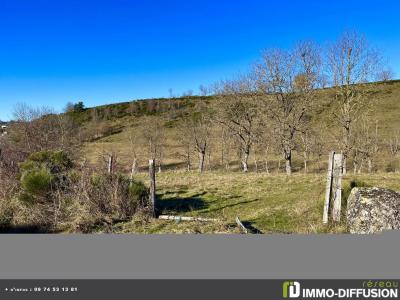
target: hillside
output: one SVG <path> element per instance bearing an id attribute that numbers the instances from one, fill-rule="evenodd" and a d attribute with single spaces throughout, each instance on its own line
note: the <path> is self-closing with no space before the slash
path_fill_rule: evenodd
<path id="1" fill-rule="evenodd" d="M 146 151 L 147 145 L 143 138 L 143 132 L 147 130 L 141 126 L 147 122 L 161 121 L 165 130 L 165 136 L 162 159 L 163 168 L 175 170 L 185 168 L 185 149 L 180 140 L 182 135 L 180 130 L 184 116 L 191 113 L 192 108 L 196 102 L 205 101 L 211 110 L 215 105 L 215 98 L 211 97 L 191 97 L 171 99 L 157 99 L 143 100 L 114 104 L 88 109 L 78 115 L 77 118 L 82 121 L 85 127 L 94 126 L 95 122 L 106 132 L 100 135 L 94 140 L 86 144 L 83 150 L 84 155 L 93 163 L 99 162 L 104 154 L 115 152 L 118 159 L 121 170 L 129 171 L 135 151 L 141 168 L 145 170 L 148 158 Z M 388 139 L 400 129 L 400 80 L 377 84 L 369 97 L 373 97 L 377 104 L 368 121 L 374 132 L 376 123 L 378 128 L 380 154 L 375 158 L 375 170 L 380 171 L 389 170 L 395 162 L 389 153 L 388 144 Z M 313 155 L 310 159 L 310 169 L 315 172 L 325 169 L 321 165 L 325 160 L 328 152 L 337 148 L 335 142 L 338 136 L 337 127 L 330 116 L 335 107 L 333 101 L 333 91 L 329 89 L 319 90 L 316 102 L 315 116 L 312 122 L 312 128 L 321 140 L 321 148 L 318 154 Z M 215 124 L 212 142 L 206 161 L 207 168 L 214 170 L 223 168 L 220 156 L 221 151 L 220 126 Z M 250 154 L 251 170 L 255 169 L 255 157 L 258 164 L 262 165 L 266 155 L 268 156 L 270 168 L 276 171 L 280 162 L 280 154 L 272 150 L 265 154 L 262 148 L 258 149 Z M 230 150 L 229 157 L 231 169 L 236 171 L 239 167 L 233 144 Z M 302 154 L 300 149 L 294 155 L 294 170 L 299 172 L 302 168 Z M 193 152 L 193 165 L 195 166 L 197 158 Z"/>
<path id="2" fill-rule="evenodd" d="M 199 157 L 194 148 L 192 135 L 187 131 L 188 119 L 201 116 L 198 110 L 200 104 L 206 113 L 218 111 L 230 100 L 229 96 L 221 97 L 192 97 L 142 100 L 84 109 L 82 102 L 66 114 L 74 120 L 48 114 L 42 120 L 64 121 L 68 133 L 72 133 L 73 144 L 66 152 L 37 152 L 19 167 L 35 177 L 22 176 L 8 155 L 4 156 L 6 169 L 12 177 L 3 172 L 1 179 L 6 187 L 0 195 L 0 231 L 9 232 L 46 230 L 61 232 L 167 233 L 240 233 L 235 221 L 237 216 L 253 233 L 347 233 L 345 213 L 346 201 L 351 189 L 356 186 L 380 186 L 400 191 L 399 156 L 391 154 L 388 142 L 400 130 L 400 80 L 369 85 L 367 97 L 373 98 L 376 104 L 367 121 L 368 129 L 375 135 L 377 127 L 377 149 L 373 158 L 373 168 L 370 174 L 365 166 L 360 173 L 353 174 L 351 156 L 348 162 L 349 172 L 343 179 L 342 219 L 339 224 L 322 225 L 322 216 L 326 179 L 326 162 L 329 151 L 337 150 L 338 127 L 330 117 L 336 108 L 332 89 L 318 90 L 313 111 L 308 115 L 311 135 L 318 142 L 309 154 L 307 174 L 303 166 L 303 151 L 300 138 L 293 154 L 293 173 L 290 177 L 285 174 L 282 156 L 267 126 L 258 129 L 269 133 L 263 136 L 265 140 L 256 140 L 251 149 L 249 161 L 249 173 L 241 172 L 236 140 L 212 117 L 204 172 L 200 173 L 197 168 Z M 156 177 L 157 206 L 161 214 L 167 215 L 215 219 L 211 222 L 152 219 L 143 201 L 147 201 L 149 184 L 148 163 L 151 147 L 158 143 L 156 163 L 158 171 Z M 46 179 L 57 178 L 54 184 L 62 184 L 55 195 L 52 188 L 44 194 L 46 199 L 57 200 L 64 204 L 54 208 L 54 216 L 41 208 L 44 203 L 32 207 L 23 203 L 44 195 L 36 195 L 29 185 L 31 178 L 35 184 L 37 176 Z M 11 126 L 7 141 L 16 143 L 19 130 L 34 124 L 22 123 Z M 116 159 L 112 174 L 107 172 L 107 160 L 112 153 Z M 130 180 L 132 164 L 136 157 L 139 167 Z M 56 123 L 34 132 L 46 132 L 46 128 L 65 128 Z M 50 146 L 57 150 L 60 145 L 56 136 Z M 49 212 L 56 206 L 50 201 Z M 48 227 L 53 221 L 57 227 Z M 32 135 L 34 141 L 38 139 L 38 135 Z M 192 167 L 188 170 L 188 157 Z M 63 132 L 54 131 L 57 136 Z M 44 188 L 52 187 L 45 183 Z"/>
<path id="3" fill-rule="evenodd" d="M 207 160 L 207 172 L 201 175 L 196 170 L 189 172 L 185 171 L 185 154 L 180 137 L 182 118 L 190 112 L 196 101 L 206 101 L 211 110 L 216 105 L 214 97 L 195 97 L 180 99 L 166 99 L 144 100 L 136 104 L 142 110 L 136 110 L 134 114 L 129 114 L 130 103 L 116 104 L 97 108 L 101 111 L 118 111 L 118 115 L 105 121 L 107 125 L 117 128 L 115 133 L 85 144 L 83 152 L 90 162 L 104 165 L 104 155 L 115 153 L 117 157 L 119 170 L 129 174 L 134 152 L 139 160 L 141 172 L 134 176 L 148 184 L 147 165 L 147 145 L 141 137 L 147 125 L 142 126 L 141 122 L 148 124 L 148 119 L 157 122 L 161 119 L 166 130 L 162 172 L 157 175 L 157 192 L 161 213 L 170 215 L 195 216 L 218 219 L 218 222 L 205 223 L 199 222 L 180 222 L 160 220 L 152 220 L 144 225 L 140 218 L 129 222 L 116 224 L 110 231 L 124 233 L 134 232 L 147 233 L 236 233 L 240 232 L 235 223 L 235 217 L 239 216 L 246 226 L 255 232 L 268 233 L 336 233 L 347 232 L 344 216 L 347 196 L 353 186 L 379 186 L 400 190 L 400 173 L 386 173 L 398 169 L 399 163 L 398 157 L 392 157 L 389 151 L 388 139 L 400 129 L 400 81 L 377 84 L 369 96 L 374 98 L 377 104 L 369 119 L 372 129 L 378 123 L 379 150 L 374 160 L 374 174 L 348 174 L 344 179 L 342 222 L 337 225 L 323 226 L 321 220 L 325 186 L 326 158 L 329 151 L 336 148 L 335 124 L 329 116 L 335 108 L 332 102 L 333 91 L 329 89 L 319 90 L 315 115 L 312 121 L 312 126 L 316 133 L 324 139 L 319 154 L 313 154 L 310 159 L 309 174 L 303 174 L 302 151 L 296 151 L 294 155 L 294 164 L 295 174 L 289 179 L 284 173 L 283 167 L 279 168 L 281 157 L 279 153 L 272 151 L 268 153 L 269 174 L 263 169 L 265 153 L 259 149 L 251 153 L 250 172 L 245 174 L 241 172 L 234 149 L 230 149 L 230 169 L 226 170 L 225 166 L 221 163 L 221 142 L 218 124 L 214 130 L 214 136 Z M 194 168 L 198 157 L 192 152 Z M 253 158 L 257 158 L 258 172 L 254 172 L 256 162 Z M 173 102 L 174 111 L 168 110 Z M 89 109 L 87 114 L 93 114 L 93 109 Z M 150 112 L 142 108 L 153 108 Z"/>

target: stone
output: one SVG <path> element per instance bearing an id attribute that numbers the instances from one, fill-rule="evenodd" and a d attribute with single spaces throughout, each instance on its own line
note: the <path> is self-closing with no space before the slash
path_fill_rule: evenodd
<path id="1" fill-rule="evenodd" d="M 365 187 L 354 187 L 347 201 L 347 221 L 350 233 L 359 234 L 369 234 L 378 233 L 387 230 L 400 229 L 400 193 L 387 189 L 376 187 L 369 188 Z"/>

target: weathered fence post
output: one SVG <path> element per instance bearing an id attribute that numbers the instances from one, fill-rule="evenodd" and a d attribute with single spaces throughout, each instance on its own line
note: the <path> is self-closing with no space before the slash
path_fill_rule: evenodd
<path id="1" fill-rule="evenodd" d="M 327 224 L 328 222 L 329 207 L 332 188 L 332 180 L 333 164 L 335 152 L 332 151 L 329 155 L 328 164 L 327 183 L 326 188 L 325 199 L 323 215 L 323 224 Z"/>
<path id="2" fill-rule="evenodd" d="M 150 202 L 152 206 L 152 214 L 154 218 L 156 218 L 158 213 L 157 211 L 156 194 L 156 187 L 155 168 L 155 161 L 156 160 L 153 159 L 149 160 L 149 167 L 150 187 Z"/>
<path id="3" fill-rule="evenodd" d="M 110 156 L 109 154 L 108 163 L 108 172 L 110 175 L 113 171 L 114 165 L 113 167 L 114 163 L 114 156 L 112 153 Z"/>
<path id="4" fill-rule="evenodd" d="M 338 222 L 340 221 L 341 207 L 342 182 L 343 168 L 343 155 L 334 153 L 336 152 L 331 152 L 329 156 L 328 167 L 327 181 L 325 197 L 323 216 L 323 224 L 327 224 L 329 217 L 329 210 L 332 202 L 333 203 L 332 214 L 333 221 Z"/>
<path id="5" fill-rule="evenodd" d="M 341 180 L 342 182 L 343 164 L 343 158 L 342 154 L 335 154 L 334 158 L 333 183 L 333 187 L 332 196 L 334 197 L 333 208 L 332 213 L 333 221 L 338 222 L 340 221 L 341 209 L 341 203 L 342 185 Z"/>

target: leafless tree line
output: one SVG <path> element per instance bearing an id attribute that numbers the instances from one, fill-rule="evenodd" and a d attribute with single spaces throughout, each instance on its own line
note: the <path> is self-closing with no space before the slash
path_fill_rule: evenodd
<path id="1" fill-rule="evenodd" d="M 215 104 L 208 105 L 207 101 L 199 100 L 182 119 L 178 124 L 179 130 L 178 139 L 185 152 L 182 156 L 188 170 L 192 169 L 194 160 L 198 162 L 198 170 L 203 173 L 207 156 L 211 156 L 213 143 L 219 143 L 221 164 L 229 169 L 230 165 L 228 157 L 235 151 L 244 172 L 249 171 L 249 160 L 252 153 L 256 170 L 262 168 L 259 162 L 263 161 L 265 171 L 269 172 L 268 156 L 272 153 L 279 153 L 285 163 L 285 171 L 289 176 L 293 170 L 292 164 L 294 151 L 302 156 L 304 172 L 307 172 L 311 153 L 321 159 L 327 150 L 324 145 L 329 138 L 326 127 L 329 122 L 336 128 L 333 138 L 336 142 L 337 151 L 342 151 L 344 162 L 344 173 L 347 172 L 347 159 L 352 158 L 354 172 L 358 173 L 365 169 L 371 172 L 374 164 L 373 160 L 382 142 L 379 137 L 379 124 L 372 117 L 376 102 L 372 93 L 376 87 L 374 81 L 386 81 L 393 78 L 393 71 L 384 68 L 383 61 L 380 53 L 368 44 L 364 36 L 355 32 L 346 32 L 338 40 L 326 47 L 322 47 L 311 41 L 298 42 L 292 49 L 268 49 L 263 51 L 261 56 L 248 73 L 229 80 L 223 80 L 206 87 L 202 85 L 198 88 L 201 96 L 214 95 Z M 165 129 L 159 120 L 149 118 L 144 121 L 142 138 L 131 137 L 132 144 L 137 149 L 147 143 L 148 157 L 159 162 L 160 171 L 164 153 Z M 323 120 L 319 122 L 321 128 L 315 128 L 314 120 L 321 111 L 321 104 L 318 98 L 321 89 L 330 88 L 327 118 L 330 120 Z M 396 138 L 387 141 L 392 153 L 398 153 Z M 137 164 L 136 153 L 132 170 Z M 192 158 L 194 153 L 199 159 Z"/>
<path id="2" fill-rule="evenodd" d="M 285 161 L 286 174 L 292 174 L 292 159 L 293 151 L 300 142 L 304 159 L 304 169 L 307 170 L 307 159 L 313 130 L 311 124 L 316 109 L 318 90 L 329 86 L 333 91 L 330 106 L 333 107 L 329 117 L 336 125 L 341 134 L 337 139 L 337 145 L 343 153 L 345 166 L 349 156 L 353 154 L 355 170 L 359 170 L 366 160 L 370 171 L 372 167 L 372 155 L 377 152 L 377 126 L 373 131 L 368 119 L 376 104 L 371 94 L 376 85 L 369 83 L 378 79 L 385 81 L 391 79 L 391 72 L 383 69 L 381 54 L 369 45 L 363 36 L 354 32 L 346 32 L 324 52 L 316 43 L 308 41 L 298 43 L 292 50 L 272 49 L 263 51 L 261 58 L 254 66 L 251 72 L 234 80 L 222 81 L 215 86 L 214 92 L 221 99 L 217 121 L 227 128 L 229 132 L 237 138 L 242 158 L 243 172 L 248 170 L 248 159 L 250 151 L 255 151 L 254 143 L 261 139 L 268 140 L 270 145 L 274 144 L 278 146 Z M 268 131 L 268 137 L 263 136 Z"/>

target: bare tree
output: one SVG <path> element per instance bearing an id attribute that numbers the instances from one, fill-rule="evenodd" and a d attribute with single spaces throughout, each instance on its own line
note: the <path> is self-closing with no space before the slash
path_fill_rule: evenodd
<path id="1" fill-rule="evenodd" d="M 219 94 L 220 98 L 218 116 L 217 120 L 234 136 L 237 143 L 243 171 L 248 172 L 248 161 L 251 150 L 259 132 L 260 124 L 261 120 L 257 94 L 249 77 L 244 76 L 236 80 L 226 81 L 221 85 L 222 89 Z"/>
<path id="2" fill-rule="evenodd" d="M 75 132 L 73 123 L 67 115 L 57 115 L 52 109 L 47 107 L 35 108 L 21 102 L 14 107 L 14 117 L 15 121 L 12 126 L 10 137 L 18 147 L 22 151 L 28 154 L 37 151 L 55 149 L 61 149 L 65 150 L 71 146 L 74 141 L 72 134 Z"/>
<path id="3" fill-rule="evenodd" d="M 168 89 L 169 97 L 170 98 L 174 98 L 175 96 L 173 92 L 173 89 L 171 88 Z"/>
<path id="4" fill-rule="evenodd" d="M 72 102 L 68 102 L 65 106 L 64 111 L 66 113 L 73 112 L 74 110 L 74 104 Z"/>
<path id="5" fill-rule="evenodd" d="M 165 143 L 165 129 L 164 122 L 158 118 L 152 117 L 145 117 L 141 123 L 141 128 L 139 129 L 141 133 L 142 137 L 147 145 L 147 154 L 149 159 L 155 160 L 158 162 L 158 166 L 159 172 L 161 172 L 162 166 L 163 158 Z"/>
<path id="6" fill-rule="evenodd" d="M 312 146 L 312 142 L 311 133 L 309 130 L 304 130 L 306 131 L 301 132 L 300 139 L 301 137 L 301 149 L 303 153 L 304 173 L 307 173 L 308 171 L 308 162 L 311 151 Z"/>
<path id="7" fill-rule="evenodd" d="M 388 144 L 391 155 L 395 157 L 396 156 L 400 153 L 400 132 L 395 132 L 388 140 Z"/>
<path id="8" fill-rule="evenodd" d="M 186 143 L 187 148 L 191 144 L 199 156 L 199 161 L 198 168 L 199 172 L 203 172 L 205 165 L 206 152 L 209 152 L 210 144 L 212 121 L 211 114 L 205 103 L 201 102 L 197 102 L 195 107 L 193 113 L 187 117 L 184 121 L 182 125 L 182 134 L 191 138 L 191 143 Z M 187 153 L 189 154 L 189 150 Z"/>
<path id="9" fill-rule="evenodd" d="M 216 126 L 213 128 L 214 132 L 214 137 L 216 142 L 219 146 L 215 148 L 219 148 L 220 152 L 220 166 L 224 169 L 229 170 L 230 164 L 230 153 L 231 155 L 230 149 L 232 146 L 232 136 L 226 126 Z"/>
<path id="10" fill-rule="evenodd" d="M 178 130 L 179 130 L 178 134 L 177 139 L 182 146 L 184 151 L 183 155 L 180 155 L 184 160 L 186 164 L 186 169 L 187 171 L 191 171 L 192 167 L 192 155 L 193 141 L 192 137 L 188 134 L 187 133 L 187 127 L 185 126 L 180 126 Z"/>
<path id="11" fill-rule="evenodd" d="M 209 91 L 207 87 L 203 85 L 200 85 L 199 87 L 199 91 L 201 96 L 207 96 L 209 93 Z"/>
<path id="12" fill-rule="evenodd" d="M 193 90 L 190 89 L 182 93 L 182 97 L 189 97 L 193 95 Z"/>
<path id="13" fill-rule="evenodd" d="M 376 81 L 380 81 L 385 82 L 392 80 L 396 77 L 395 76 L 394 71 L 389 68 L 389 69 L 379 71 L 376 76 Z"/>
<path id="14" fill-rule="evenodd" d="M 131 149 L 132 157 L 131 176 L 131 180 L 133 180 L 134 175 L 138 172 L 139 166 L 138 153 L 138 149 L 140 149 L 141 145 L 139 135 L 136 129 L 131 128 L 129 136 L 129 138 Z"/>
<path id="15" fill-rule="evenodd" d="M 389 151 L 394 161 L 398 160 L 398 157 L 400 153 L 400 131 L 396 131 L 392 133 L 390 137 L 387 141 L 387 146 L 388 144 Z M 398 164 L 398 162 L 395 162 L 395 166 L 394 168 L 396 171 Z"/>
<path id="16" fill-rule="evenodd" d="M 320 54 L 318 49 L 312 42 L 304 42 L 298 44 L 294 50 L 290 52 L 277 49 L 265 51 L 260 62 L 256 64 L 254 73 L 258 90 L 263 96 L 266 114 L 272 123 L 274 131 L 280 145 L 286 164 L 286 172 L 289 176 L 292 172 L 292 152 L 295 147 L 295 141 L 297 132 L 303 131 L 307 125 L 313 102 L 318 84 L 320 69 Z"/>
<path id="17" fill-rule="evenodd" d="M 363 118 L 355 128 L 355 141 L 353 149 L 353 167 L 354 174 L 361 173 L 366 162 L 368 173 L 372 173 L 373 169 L 373 160 L 377 152 L 378 154 L 379 148 L 378 121 L 376 120 L 372 125 L 370 121 L 364 118 Z"/>
<path id="18" fill-rule="evenodd" d="M 334 96 L 335 106 L 332 115 L 342 130 L 342 137 L 340 141 L 340 145 L 343 153 L 343 174 L 346 174 L 346 162 L 353 147 L 355 142 L 352 130 L 358 120 L 369 113 L 372 105 L 371 98 L 366 95 L 372 87 L 371 85 L 363 85 L 363 83 L 369 82 L 374 79 L 379 68 L 380 60 L 379 53 L 370 47 L 364 37 L 354 32 L 348 32 L 343 34 L 339 40 L 331 46 L 328 52 L 328 66 L 331 79 L 335 92 Z"/>

